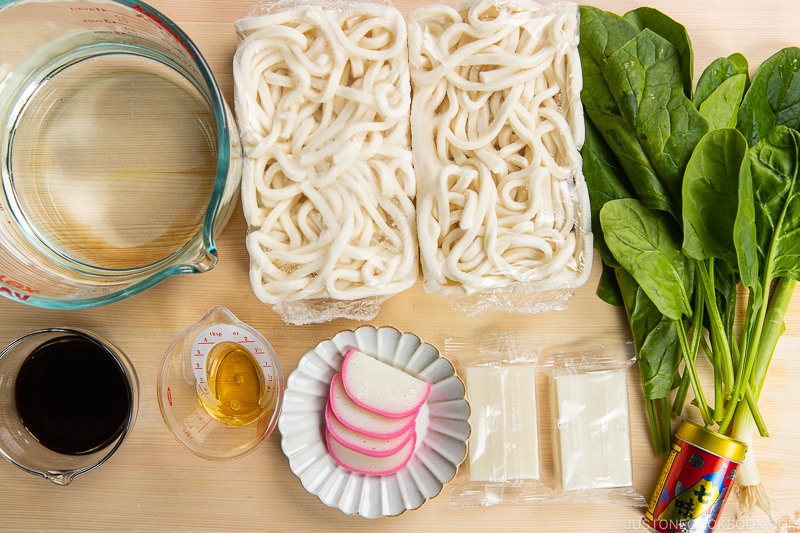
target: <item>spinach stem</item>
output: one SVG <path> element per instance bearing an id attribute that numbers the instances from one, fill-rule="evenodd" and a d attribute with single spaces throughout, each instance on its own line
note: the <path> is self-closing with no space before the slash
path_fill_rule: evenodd
<path id="1" fill-rule="evenodd" d="M 703 329 L 704 305 L 703 301 L 704 297 L 701 291 L 695 291 L 695 305 L 694 307 L 697 311 L 693 314 L 692 321 L 692 340 L 690 350 L 693 360 L 697 361 L 697 355 L 700 349 L 701 343 L 704 339 L 702 333 Z M 689 376 L 685 371 L 681 378 L 672 408 L 673 413 L 680 416 L 683 410 L 690 383 Z M 705 353 L 711 354 L 711 350 L 705 350 Z"/>
<path id="2" fill-rule="evenodd" d="M 735 367 L 739 368 L 742 357 L 740 350 L 739 344 L 736 342 L 731 342 L 731 348 L 732 362 Z M 732 327 L 729 327 L 727 335 L 729 339 L 734 339 L 734 335 Z M 733 315 L 733 308 L 735 308 L 735 304 L 730 306 L 732 309 L 728 311 Z M 725 399 L 730 399 L 733 392 L 732 390 L 728 394 L 728 398 Z"/>
<path id="3" fill-rule="evenodd" d="M 751 382 L 755 399 L 757 400 L 762 389 L 775 348 L 785 329 L 785 318 L 797 281 L 788 277 L 784 277 L 779 279 L 774 291 L 771 297 L 758 349 L 759 356 L 751 378 Z"/>
<path id="4" fill-rule="evenodd" d="M 760 307 L 763 307 L 763 297 L 757 297 L 756 289 L 750 288 L 748 292 L 748 298 L 744 325 L 741 342 L 741 349 L 737 349 L 737 361 L 736 378 L 731 396 L 726 407 L 726 415 L 720 423 L 720 432 L 725 433 L 733 418 L 740 396 L 740 392 L 744 385 L 744 378 L 748 361 L 749 347 L 755 313 Z"/>
<path id="5" fill-rule="evenodd" d="M 745 352 L 740 363 L 740 373 L 737 377 L 737 382 L 734 389 L 734 393 L 728 403 L 726 415 L 720 425 L 720 429 L 723 433 L 728 427 L 741 400 L 746 397 L 746 393 L 757 360 L 760 359 L 759 350 L 764 325 L 767 319 L 769 307 L 766 303 L 769 298 L 770 283 L 766 279 L 761 285 L 763 291 L 760 304 L 754 314 L 748 312 L 748 318 L 754 319 L 747 324 L 744 345 Z M 748 305 L 757 300 L 749 299 Z M 765 428 L 759 427 L 760 432 Z"/>
<path id="6" fill-rule="evenodd" d="M 755 324 L 755 328 L 749 340 L 746 356 L 746 364 L 742 380 L 742 387 L 738 394 L 737 402 L 743 398 L 745 389 L 751 378 L 756 362 L 759 358 L 759 350 L 763 331 L 768 312 L 768 306 L 763 302 L 759 311 L 757 320 Z M 764 284 L 765 294 L 769 289 L 769 284 Z"/>
<path id="7" fill-rule="evenodd" d="M 745 390 L 745 396 L 746 404 L 750 411 L 753 419 L 759 432 L 762 437 L 768 437 L 769 434 L 759 408 L 757 404 L 757 400 L 753 391 L 753 386 L 748 386 Z"/>
<path id="8" fill-rule="evenodd" d="M 672 407 L 672 411 L 675 415 L 680 416 L 683 410 L 690 383 L 688 372 L 684 371 L 680 380 Z"/>
<path id="9" fill-rule="evenodd" d="M 722 379 L 715 379 L 715 389 L 720 388 L 719 392 L 715 391 L 721 401 L 721 390 L 731 390 L 734 385 L 734 374 L 730 343 L 717 304 L 713 274 L 714 264 L 714 259 L 710 258 L 706 261 L 697 263 L 697 270 L 700 275 L 700 286 L 705 296 L 705 306 L 708 314 L 715 355 L 712 359 L 715 371 Z M 718 414 L 722 402 L 718 400 L 717 405 Z"/>
<path id="10" fill-rule="evenodd" d="M 699 409 L 704 422 L 708 426 L 712 425 L 713 422 L 705 396 L 702 389 L 696 369 L 693 355 L 690 349 L 684 325 L 681 320 L 676 320 L 676 327 L 681 348 L 686 366 L 685 372 L 687 372 L 693 388 L 698 409 Z"/>
<path id="11" fill-rule="evenodd" d="M 714 355 L 715 362 L 713 366 L 715 370 L 714 385 L 714 406 L 713 419 L 717 421 L 724 419 L 724 404 L 723 381 L 719 376 L 720 360 L 721 358 L 719 352 L 715 350 Z"/>
<path id="12" fill-rule="evenodd" d="M 661 446 L 663 442 L 663 437 L 660 430 L 660 424 L 658 423 L 655 403 L 657 400 L 646 399 L 645 402 L 646 411 L 651 432 L 651 439 L 656 453 L 663 453 Z"/>
<path id="13" fill-rule="evenodd" d="M 645 400 L 646 411 L 651 431 L 651 436 L 654 449 L 657 454 L 665 454 L 670 450 L 672 437 L 671 418 L 670 403 L 668 398 L 656 398 Z"/>
<path id="14" fill-rule="evenodd" d="M 753 370 L 749 380 L 749 386 L 745 391 L 745 398 L 759 432 L 762 436 L 768 436 L 768 431 L 759 411 L 757 404 L 776 345 L 785 329 L 784 318 L 797 282 L 796 280 L 785 277 L 779 279 L 772 294 L 769 299 L 769 304 L 766 312 L 760 341 L 756 352 L 752 357 L 754 361 Z"/>
<path id="15" fill-rule="evenodd" d="M 787 277 L 779 279 L 772 294 L 769 298 L 769 305 L 761 305 L 764 310 L 759 344 L 747 356 L 752 369 L 748 379 L 748 386 L 743 388 L 742 394 L 750 411 L 759 433 L 763 436 L 768 435 L 768 431 L 758 408 L 757 403 L 776 346 L 785 328 L 784 319 L 787 310 L 797 281 Z M 733 418 L 736 410 L 744 408 L 737 404 L 731 406 L 720 426 L 721 431 L 725 431 Z"/>
<path id="16" fill-rule="evenodd" d="M 661 447 L 662 453 L 666 453 L 670 451 L 672 438 L 671 417 L 670 408 L 668 399 L 665 398 L 660 402 L 662 407 L 661 420 L 662 425 L 661 430 Z"/>
<path id="17" fill-rule="evenodd" d="M 703 295 L 699 291 L 695 291 L 695 308 L 698 311 L 692 316 L 692 328 L 693 336 L 690 351 L 695 362 L 699 351 L 700 342 L 702 339 L 703 305 Z M 676 416 L 681 416 L 690 384 L 690 376 L 685 370 L 681 377 L 672 406 L 672 411 Z"/>

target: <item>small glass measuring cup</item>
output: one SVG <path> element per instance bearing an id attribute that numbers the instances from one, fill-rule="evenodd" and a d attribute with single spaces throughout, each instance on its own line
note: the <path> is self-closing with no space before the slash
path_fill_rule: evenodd
<path id="1" fill-rule="evenodd" d="M 65 328 L 50 328 L 29 333 L 9 344 L 0 354 L 0 453 L 9 461 L 29 473 L 43 477 L 59 485 L 68 485 L 78 476 L 96 468 L 110 458 L 126 438 L 137 416 L 139 392 L 138 379 L 133 365 L 121 350 L 100 337 L 84 330 Z M 75 380 L 69 381 L 70 371 L 65 368 L 86 372 Z M 80 352 L 68 353 L 69 345 Z M 54 386 L 53 380 L 62 381 L 59 386 Z M 116 409 L 109 411 L 110 403 Z"/>
<path id="2" fill-rule="evenodd" d="M 265 441 L 276 426 L 282 407 L 284 383 L 280 363 L 269 342 L 255 329 L 239 320 L 226 308 L 218 306 L 209 310 L 200 321 L 188 328 L 177 337 L 167 351 L 158 378 L 158 398 L 160 410 L 167 427 L 179 442 L 200 457 L 213 460 L 229 460 L 242 457 L 253 451 Z"/>
<path id="3" fill-rule="evenodd" d="M 0 295 L 35 306 L 72 309 L 101 305 L 133 295 L 175 274 L 207 271 L 217 264 L 216 238 L 233 211 L 241 173 L 241 148 L 235 122 L 207 63 L 187 35 L 163 14 L 136 0 L 0 0 L 0 242 Z"/>

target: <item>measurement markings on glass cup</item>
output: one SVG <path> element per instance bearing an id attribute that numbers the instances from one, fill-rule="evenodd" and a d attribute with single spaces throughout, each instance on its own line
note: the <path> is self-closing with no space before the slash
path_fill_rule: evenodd
<path id="1" fill-rule="evenodd" d="M 208 351 L 204 351 L 199 347 L 194 350 L 194 357 L 200 357 L 201 361 L 194 364 L 193 369 L 195 373 L 197 382 L 205 395 L 210 393 L 204 378 L 205 374 L 205 365 L 204 365 Z M 203 339 L 194 341 L 196 346 L 212 346 L 216 345 L 216 342 L 207 338 L 209 337 L 203 337 Z M 221 333 L 216 333 L 212 330 L 207 336 L 221 336 Z"/>
<path id="2" fill-rule="evenodd" d="M 35 289 L 22 283 L 9 278 L 4 274 L 0 274 L 0 293 L 4 293 L 13 298 L 22 301 L 27 301 L 32 295 L 42 292 L 38 289 Z"/>
<path id="3" fill-rule="evenodd" d="M 193 439 L 205 429 L 213 420 L 208 414 L 198 409 L 189 417 L 184 422 L 184 427 L 183 432 L 188 438 Z"/>
<path id="4" fill-rule="evenodd" d="M 171 49 L 175 44 L 179 45 L 184 53 L 191 57 L 195 57 L 195 52 L 174 29 L 161 18 L 151 11 L 136 3 L 132 7 L 136 12 L 133 18 L 127 14 L 110 9 L 103 9 L 103 18 L 87 18 L 82 21 L 86 24 L 96 24 L 109 25 L 121 28 L 120 30 L 97 30 L 97 33 L 123 35 L 135 39 L 139 39 L 139 34 L 144 34 L 161 42 Z M 182 58 L 175 57 L 187 66 L 192 66 Z M 143 40 L 139 44 L 146 44 Z"/>
<path id="5" fill-rule="evenodd" d="M 120 36 L 130 40 L 130 44 L 148 46 L 148 38 L 159 42 L 174 51 L 178 53 L 178 49 L 172 48 L 177 44 L 183 52 L 191 57 L 196 55 L 179 35 L 162 20 L 139 6 L 134 4 L 133 8 L 136 12 L 134 16 L 110 9 L 101 8 L 102 14 L 92 19 L 90 12 L 81 22 L 89 26 L 111 27 L 115 29 L 94 29 L 96 34 Z M 177 53 L 175 58 L 185 66 L 192 66 Z"/>
<path id="6" fill-rule="evenodd" d="M 0 202 L 0 219 L 4 220 L 6 224 L 12 224 L 12 220 L 10 216 L 9 215 L 8 211 L 2 202 Z"/>

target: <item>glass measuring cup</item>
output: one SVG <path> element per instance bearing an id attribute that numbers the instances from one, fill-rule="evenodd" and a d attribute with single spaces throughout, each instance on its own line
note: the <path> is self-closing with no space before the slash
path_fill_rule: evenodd
<path id="1" fill-rule="evenodd" d="M 234 210 L 241 170 L 241 147 L 234 119 L 205 60 L 187 35 L 165 16 L 142 2 L 130 0 L 0 0 L 0 181 L 0 295 L 35 306 L 57 308 L 84 308 L 112 302 L 142 291 L 175 274 L 208 271 L 218 262 L 215 239 Z"/>
<path id="2" fill-rule="evenodd" d="M 104 463 L 123 443 L 134 423 L 138 409 L 139 385 L 135 369 L 123 352 L 101 337 L 79 329 L 53 328 L 31 332 L 8 345 L 0 354 L 0 452 L 7 460 L 28 472 L 45 478 L 59 485 L 68 485 L 78 476 Z"/>
<path id="3" fill-rule="evenodd" d="M 158 376 L 158 398 L 160 410 L 167 427 L 179 442 L 200 457 L 213 460 L 229 460 L 242 457 L 253 451 L 266 440 L 276 426 L 282 407 L 284 383 L 280 363 L 269 342 L 255 329 L 239 320 L 226 308 L 218 306 L 210 309 L 200 321 L 188 328 L 177 337 L 168 349 Z"/>

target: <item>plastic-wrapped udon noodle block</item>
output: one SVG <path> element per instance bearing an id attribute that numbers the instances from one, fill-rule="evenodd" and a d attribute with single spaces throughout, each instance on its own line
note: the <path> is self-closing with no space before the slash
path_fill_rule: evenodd
<path id="1" fill-rule="evenodd" d="M 343 317 L 364 320 L 374 318 L 384 300 L 412 286 L 419 277 L 414 198 L 416 185 L 409 142 L 410 90 L 406 24 L 400 12 L 387 2 L 326 0 L 317 2 L 287 1 L 262 2 L 235 24 L 239 41 L 234 59 L 235 109 L 244 147 L 245 159 L 241 201 L 248 226 L 247 244 L 252 289 L 261 301 L 272 306 L 287 323 L 321 322 Z"/>
<path id="2" fill-rule="evenodd" d="M 578 51 L 578 5 L 569 2 L 541 5 L 531 0 L 471 0 L 454 5 L 439 3 L 416 9 L 408 15 L 409 57 L 413 95 L 411 110 L 412 151 L 418 184 L 417 217 L 424 290 L 447 297 L 455 308 L 471 315 L 485 310 L 537 312 L 565 307 L 577 287 L 585 283 L 591 271 L 592 241 L 588 195 L 579 150 L 584 140 L 583 112 L 580 100 L 582 81 Z"/>

